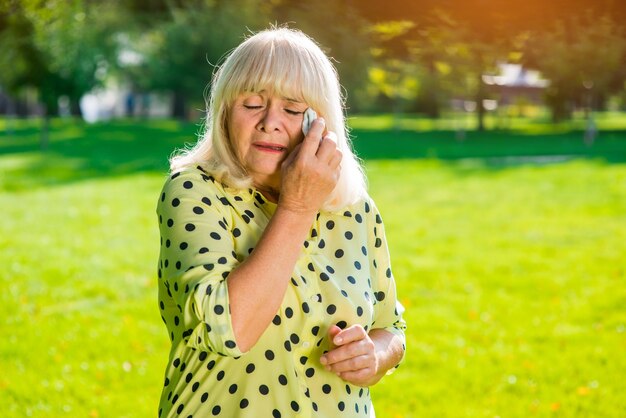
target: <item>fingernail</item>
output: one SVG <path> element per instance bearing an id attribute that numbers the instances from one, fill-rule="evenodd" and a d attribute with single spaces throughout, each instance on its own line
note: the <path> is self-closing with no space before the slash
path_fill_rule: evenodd
<path id="1" fill-rule="evenodd" d="M 342 341 L 342 338 L 338 337 L 333 340 L 334 342 L 334 344 L 338 345 L 342 343 L 343 339 Z"/>
<path id="2" fill-rule="evenodd" d="M 320 363 L 323 365 L 326 365 L 327 364 L 327 360 L 325 356 L 322 356 L 320 359 Z"/>

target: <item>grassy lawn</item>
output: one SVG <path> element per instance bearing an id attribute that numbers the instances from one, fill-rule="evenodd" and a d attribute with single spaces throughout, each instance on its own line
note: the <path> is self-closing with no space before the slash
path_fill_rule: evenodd
<path id="1" fill-rule="evenodd" d="M 461 418 L 466 417 L 626 417 L 623 376 L 626 372 L 626 180 L 626 133 L 618 130 L 602 132 L 593 147 L 584 146 L 580 130 L 471 133 L 460 143 L 449 129 L 416 131 L 407 118 L 400 127 L 389 126 L 390 117 L 378 116 L 353 120 L 356 149 L 366 160 L 371 192 L 384 216 L 400 297 L 407 309 L 409 353 L 402 367 L 372 390 L 379 417 Z M 167 157 L 176 146 L 192 141 L 199 127 L 171 121 L 90 125 L 53 121 L 48 151 L 39 151 L 37 123 L 18 123 L 11 135 L 2 132 L 4 121 L 0 121 L 0 298 L 1 336 L 0 344 L 0 417 L 155 417 L 169 342 L 156 303 L 156 266 L 158 239 L 154 209 L 164 177 Z M 525 156 L 559 156 L 559 164 L 529 164 Z"/>

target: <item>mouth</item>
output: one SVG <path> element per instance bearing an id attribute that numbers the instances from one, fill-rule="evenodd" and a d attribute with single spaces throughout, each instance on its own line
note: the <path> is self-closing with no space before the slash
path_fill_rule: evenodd
<path id="1" fill-rule="evenodd" d="M 277 144 L 265 143 L 256 143 L 252 145 L 257 149 L 264 152 L 277 153 L 281 153 L 287 150 L 287 147 L 282 146 Z"/>

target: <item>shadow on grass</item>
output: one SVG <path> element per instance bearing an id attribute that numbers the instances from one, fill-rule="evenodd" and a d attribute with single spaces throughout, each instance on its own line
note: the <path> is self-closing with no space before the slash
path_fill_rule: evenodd
<path id="1" fill-rule="evenodd" d="M 42 150 L 40 140 L 40 130 L 29 127 L 22 129 L 15 129 L 11 135 L 0 135 L 0 165 L 4 166 L 0 176 L 0 187 L 6 190 L 17 190 L 39 186 L 47 186 L 96 178 L 119 176 L 145 172 L 167 173 L 168 158 L 177 149 L 196 142 L 199 125 L 181 123 L 176 121 L 164 120 L 143 122 L 131 121 L 121 121 L 91 125 L 80 122 L 55 121 L 51 127 L 47 149 Z"/>
<path id="2" fill-rule="evenodd" d="M 177 149 L 196 141 L 200 125 L 169 120 L 131 121 L 117 121 L 90 125 L 82 122 L 62 120 L 54 120 L 51 125 L 47 149 L 42 151 L 40 141 L 40 124 L 34 121 L 16 122 L 12 132 L 0 132 L 0 190 L 21 190 L 35 187 L 56 185 L 85 180 L 151 172 L 166 174 L 168 157 Z M 456 161 L 476 158 L 483 169 L 496 169 L 523 164 L 541 164 L 559 162 L 574 158 L 596 158 L 611 163 L 626 163 L 626 131 L 603 131 L 592 146 L 585 145 L 582 132 L 573 131 L 562 133 L 530 135 L 526 132 L 517 133 L 508 131 L 468 132 L 463 140 L 457 139 L 454 131 L 369 130 L 365 129 L 353 129 L 355 151 L 363 160 L 392 159 L 421 159 L 426 158 Z"/>

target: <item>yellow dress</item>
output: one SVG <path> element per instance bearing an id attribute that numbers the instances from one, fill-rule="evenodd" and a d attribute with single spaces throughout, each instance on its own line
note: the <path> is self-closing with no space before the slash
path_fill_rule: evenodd
<path id="1" fill-rule="evenodd" d="M 319 359 L 329 349 L 328 330 L 333 323 L 342 328 L 359 323 L 367 330 L 383 328 L 404 338 L 403 308 L 397 301 L 382 221 L 372 200 L 361 201 L 338 212 L 320 212 L 303 246 L 282 303 L 273 320 L 253 348 L 244 354 L 237 347 L 232 329 L 226 280 L 229 273 L 252 252 L 276 207 L 254 189 L 236 190 L 224 186 L 198 167 L 186 169 L 171 176 L 165 183 L 157 208 L 161 239 L 158 273 L 160 311 L 172 343 L 159 408 L 159 417 L 329 417 L 375 417 L 369 390 L 345 382 L 322 366 Z"/>

